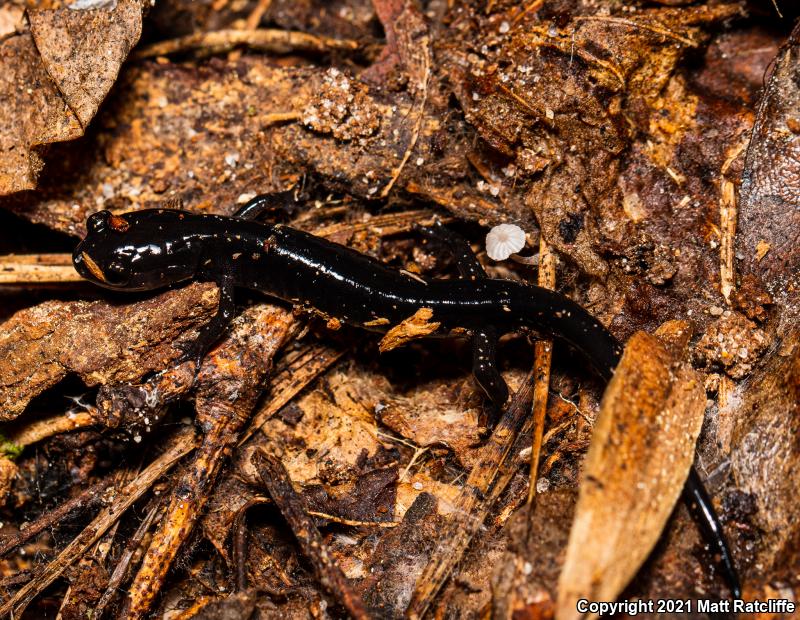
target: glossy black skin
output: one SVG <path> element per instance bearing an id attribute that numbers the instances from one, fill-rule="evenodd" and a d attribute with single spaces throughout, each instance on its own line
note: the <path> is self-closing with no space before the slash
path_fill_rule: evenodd
<path id="1" fill-rule="evenodd" d="M 243 207 L 235 217 L 196 214 L 184 211 L 161 209 L 140 211 L 117 217 L 105 211 L 92 215 L 87 222 L 88 234 L 74 252 L 74 267 L 83 277 L 109 289 L 136 291 L 152 290 L 190 280 L 216 281 L 221 291 L 218 313 L 186 352 L 185 359 L 194 359 L 198 367 L 204 353 L 222 334 L 234 315 L 234 288 L 244 286 L 346 323 L 382 332 L 426 307 L 432 311 L 431 321 L 441 323 L 433 335 L 470 334 L 473 340 L 473 372 L 479 385 L 499 409 L 505 402 L 509 391 L 496 366 L 495 355 L 498 335 L 521 328 L 532 328 L 544 335 L 562 340 L 581 352 L 605 380 L 610 379 L 623 351 L 621 345 L 605 327 L 577 304 L 556 292 L 507 280 L 489 279 L 463 239 L 439 226 L 420 230 L 446 245 L 455 258 L 462 278 L 455 280 L 429 280 L 389 268 L 377 261 L 350 249 L 286 226 L 261 224 L 254 220 L 269 207 L 274 197 L 260 196 Z M 684 489 L 684 498 L 696 517 L 708 544 L 719 557 L 721 569 L 736 598 L 740 593 L 738 577 L 713 505 L 696 470 L 692 468 Z"/>

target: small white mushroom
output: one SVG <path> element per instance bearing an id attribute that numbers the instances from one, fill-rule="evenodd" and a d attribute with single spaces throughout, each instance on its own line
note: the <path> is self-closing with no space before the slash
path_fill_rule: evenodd
<path id="1" fill-rule="evenodd" d="M 525 233 L 519 226 L 511 224 L 502 224 L 492 228 L 486 236 L 486 250 L 490 259 L 497 261 L 502 261 L 507 259 L 524 248 L 526 241 Z"/>

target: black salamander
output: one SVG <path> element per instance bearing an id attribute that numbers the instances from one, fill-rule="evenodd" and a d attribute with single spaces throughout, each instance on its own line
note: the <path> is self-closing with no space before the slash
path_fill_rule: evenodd
<path id="1" fill-rule="evenodd" d="M 109 289 L 146 292 L 189 280 L 214 281 L 219 287 L 220 299 L 217 313 L 186 351 L 183 359 L 195 360 L 197 369 L 204 354 L 221 337 L 234 315 L 234 287 L 246 287 L 362 328 L 383 332 L 425 308 L 432 313 L 430 321 L 440 324 L 431 335 L 470 334 L 473 340 L 473 372 L 477 382 L 499 409 L 507 400 L 508 389 L 495 364 L 498 335 L 525 327 L 564 341 L 582 353 L 604 379 L 609 381 L 622 354 L 622 346 L 602 324 L 575 302 L 553 291 L 508 280 L 488 278 L 463 239 L 439 225 L 421 231 L 443 242 L 454 255 L 462 278 L 455 280 L 429 280 L 392 269 L 375 260 L 348 248 L 284 225 L 266 225 L 255 220 L 273 204 L 273 196 L 258 196 L 230 217 L 164 209 L 144 210 L 116 216 L 105 210 L 88 217 L 86 238 L 76 247 L 73 258 L 75 268 L 84 278 Z M 719 520 L 697 471 L 692 467 L 684 489 L 684 498 L 695 516 L 707 543 L 718 557 L 723 574 L 736 599 L 740 594 L 739 580 Z"/>

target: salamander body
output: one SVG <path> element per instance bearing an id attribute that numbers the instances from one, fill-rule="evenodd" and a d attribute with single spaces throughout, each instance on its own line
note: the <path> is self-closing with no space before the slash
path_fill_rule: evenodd
<path id="1" fill-rule="evenodd" d="M 451 280 L 428 279 L 389 268 L 376 260 L 338 244 L 283 225 L 266 225 L 255 220 L 269 204 L 269 197 L 258 197 L 243 207 L 234 218 L 167 209 L 144 210 L 118 216 L 102 210 L 87 220 L 87 236 L 76 248 L 73 258 L 76 270 L 89 281 L 111 289 L 137 291 L 153 290 L 191 280 L 215 281 L 220 287 L 219 311 L 184 354 L 198 364 L 207 350 L 223 334 L 234 314 L 234 291 L 237 286 L 253 289 L 305 309 L 311 309 L 337 321 L 376 331 L 384 331 L 426 308 L 432 335 L 469 334 L 473 341 L 473 372 L 479 385 L 498 408 L 505 403 L 509 392 L 495 364 L 495 353 L 499 334 L 529 327 L 549 337 L 561 340 L 581 352 L 603 378 L 609 380 L 621 356 L 622 346 L 602 324 L 579 305 L 555 291 L 506 280 L 489 278 L 461 239 L 441 227 L 426 230 L 429 235 L 439 237 L 455 255 L 462 278 Z M 696 470 L 692 468 L 684 490 L 684 500 L 691 506 L 706 539 L 719 556 L 721 568 L 734 595 L 739 595 L 739 582 L 718 518 Z"/>

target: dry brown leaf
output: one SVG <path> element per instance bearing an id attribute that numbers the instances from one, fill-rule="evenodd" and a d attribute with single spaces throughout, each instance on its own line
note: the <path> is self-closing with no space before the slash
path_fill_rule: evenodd
<path id="1" fill-rule="evenodd" d="M 0 196 L 36 187 L 37 177 L 43 165 L 37 146 L 47 143 L 74 139 L 82 135 L 82 128 L 75 114 L 65 105 L 60 93 L 48 75 L 29 32 L 12 36 L 0 43 L 0 114 L 4 119 L 0 126 Z"/>
<path id="2" fill-rule="evenodd" d="M 379 415 L 380 423 L 421 447 L 428 447 L 440 445 L 450 448 L 458 460 L 466 467 L 473 466 L 480 440 L 479 418 L 481 413 L 481 408 L 469 402 L 462 394 L 475 395 L 474 385 L 470 381 L 460 382 L 458 386 L 442 384 L 438 382 L 417 390 L 409 396 L 397 396 L 385 393 L 380 399 L 382 406 Z"/>
<path id="3" fill-rule="evenodd" d="M 121 66 L 141 35 L 142 19 L 142 3 L 137 0 L 119 0 L 114 9 L 76 10 L 67 9 L 51 10 L 29 10 L 28 14 L 32 35 L 46 70 L 62 95 L 67 105 L 77 117 L 83 128 L 86 128 L 117 78 Z"/>
<path id="4" fill-rule="evenodd" d="M 676 363 L 665 347 L 654 337 L 638 331 L 627 343 L 623 356 L 605 393 L 585 463 L 579 498 L 558 588 L 557 617 L 561 620 L 583 617 L 576 610 L 577 599 L 612 601 L 616 599 L 653 549 L 680 494 L 694 457 L 694 447 L 702 424 L 706 400 L 702 380 L 687 364 Z"/>
<path id="5" fill-rule="evenodd" d="M 5 120 L 0 127 L 0 196 L 35 187 L 43 164 L 40 151 L 42 145 L 74 139 L 80 137 L 115 81 L 122 64 L 141 34 L 142 6 L 137 0 L 121 0 L 113 10 L 29 10 L 30 31 L 21 31 L 0 42 L 0 115 Z"/>
<path id="6" fill-rule="evenodd" d="M 358 394 L 352 390 L 352 378 L 341 372 L 336 372 L 326 379 L 326 391 L 314 390 L 292 404 L 300 410 L 299 421 L 292 427 L 277 417 L 270 420 L 261 428 L 265 434 L 275 438 L 284 437 L 282 460 L 292 480 L 300 484 L 306 484 L 337 476 L 348 477 L 348 473 L 356 472 L 359 459 L 364 451 L 369 455 L 375 454 L 381 444 L 377 437 L 377 429 L 372 412 L 365 407 Z"/>

